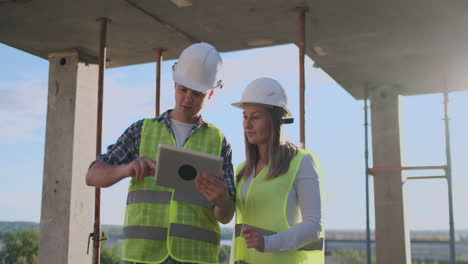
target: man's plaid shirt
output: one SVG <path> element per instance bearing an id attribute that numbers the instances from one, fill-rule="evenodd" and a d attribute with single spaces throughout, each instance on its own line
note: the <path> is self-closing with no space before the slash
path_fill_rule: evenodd
<path id="1" fill-rule="evenodd" d="M 144 119 L 134 123 L 128 128 L 125 131 L 119 138 L 116 143 L 108 146 L 107 153 L 99 155 L 97 159 L 113 165 L 127 164 L 139 157 L 139 150 L 141 139 L 141 135 Z M 224 161 L 223 164 L 224 180 L 227 186 L 230 197 L 235 201 L 235 192 L 234 177 L 232 161 L 232 153 L 231 146 L 224 136 L 223 138 L 221 155 Z M 172 128 L 170 114 L 171 110 L 169 110 L 155 118 L 165 124 L 174 136 Z M 192 135 L 194 131 L 206 123 L 200 116 L 198 121 L 190 131 L 186 140 Z"/>
<path id="2" fill-rule="evenodd" d="M 139 157 L 139 150 L 141 139 L 142 128 L 144 119 L 134 123 L 128 128 L 125 131 L 119 138 L 115 144 L 108 146 L 107 153 L 99 155 L 97 159 L 113 165 L 127 164 Z M 225 137 L 223 139 L 221 155 L 223 159 L 224 182 L 226 183 L 229 194 L 233 201 L 235 201 L 235 191 L 233 167 L 232 162 L 232 153 L 230 144 Z M 171 110 L 169 110 L 155 118 L 165 124 L 169 130 L 174 135 L 172 128 L 170 114 Z M 191 130 L 186 140 L 192 135 L 194 131 L 206 123 L 201 117 Z M 166 260 L 160 264 L 183 264 L 180 262 L 175 260 L 169 256 Z M 139 264 L 136 263 L 124 261 L 125 264 Z M 185 264 L 192 264 L 190 263 L 183 263 Z"/>

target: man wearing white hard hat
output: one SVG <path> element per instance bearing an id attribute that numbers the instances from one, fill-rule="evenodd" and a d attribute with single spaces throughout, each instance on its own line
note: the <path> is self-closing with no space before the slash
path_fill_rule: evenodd
<path id="1" fill-rule="evenodd" d="M 251 82 L 244 91 L 240 102 L 231 104 L 243 110 L 243 123 L 246 152 L 246 161 L 240 164 L 236 171 L 237 184 L 236 205 L 236 228 L 234 243 L 231 253 L 233 263 L 254 264 L 262 263 L 275 264 L 291 263 L 300 264 L 324 264 L 324 231 L 321 215 L 321 187 L 322 169 L 318 158 L 309 150 L 300 148 L 281 138 L 281 131 L 283 124 L 293 123 L 292 116 L 288 106 L 286 93 L 280 83 L 270 78 L 260 78 Z"/>
<path id="2" fill-rule="evenodd" d="M 181 54 L 178 61 L 173 65 L 173 79 L 175 83 L 175 107 L 155 118 L 144 119 L 132 124 L 114 144 L 108 147 L 107 153 L 101 155 L 92 164 L 86 176 L 86 183 L 91 186 L 108 187 L 127 177 L 131 177 L 126 208 L 122 257 L 124 264 L 151 263 L 177 264 L 182 263 L 218 263 L 220 237 L 220 228 L 218 222 L 227 223 L 232 219 L 234 212 L 235 191 L 231 158 L 231 147 L 219 128 L 205 122 L 200 113 L 213 93 L 213 89 L 223 86 L 218 74 L 223 62 L 215 47 L 207 43 L 196 43 L 186 48 Z M 207 153 L 223 157 L 223 177 L 219 178 L 201 172 L 194 182 L 200 193 L 189 193 L 160 186 L 154 183 L 155 162 L 158 144 L 167 144 Z"/>

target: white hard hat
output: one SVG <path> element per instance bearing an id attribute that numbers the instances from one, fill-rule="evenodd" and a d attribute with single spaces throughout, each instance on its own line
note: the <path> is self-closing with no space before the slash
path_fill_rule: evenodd
<path id="1" fill-rule="evenodd" d="M 217 50 L 211 45 L 207 43 L 195 43 L 183 50 L 179 58 L 178 62 L 173 65 L 173 80 L 177 83 L 191 89 L 201 92 L 205 92 L 213 88 L 222 87 L 222 81 L 218 79 L 218 73 L 222 65 L 222 60 Z"/>
<path id="2" fill-rule="evenodd" d="M 283 88 L 280 83 L 275 80 L 271 78 L 260 78 L 255 80 L 248 84 L 241 97 L 241 101 L 236 103 L 232 103 L 233 106 L 243 109 L 244 104 L 261 104 L 267 106 L 273 106 L 278 107 L 284 110 L 286 112 L 282 119 L 292 120 L 292 116 L 290 111 L 287 106 L 288 102 L 287 96 Z"/>

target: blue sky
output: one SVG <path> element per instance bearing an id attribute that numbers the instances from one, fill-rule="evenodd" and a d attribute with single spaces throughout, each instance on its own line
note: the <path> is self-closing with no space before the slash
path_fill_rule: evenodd
<path id="1" fill-rule="evenodd" d="M 0 196 L 0 220 L 12 221 L 17 220 L 38 222 L 40 218 L 48 76 L 48 61 L 4 45 L 0 44 L 0 166 L 3 172 Z M 306 58 L 306 145 L 319 156 L 326 172 L 324 180 L 326 195 L 324 214 L 326 227 L 332 229 L 365 229 L 365 218 L 363 102 L 356 100 L 321 70 L 312 67 L 313 62 Z M 225 88 L 217 91 L 203 113 L 205 119 L 217 125 L 223 130 L 233 146 L 233 162 L 235 166 L 244 158 L 241 112 L 228 104 L 240 99 L 243 88 L 253 79 L 267 76 L 279 80 L 287 90 L 294 118 L 299 121 L 298 102 L 298 48 L 294 45 L 283 45 L 274 47 L 249 50 L 222 54 L 224 65 L 222 71 Z M 106 70 L 104 109 L 104 146 L 111 144 L 134 121 L 154 115 L 155 62 Z M 445 164 L 445 153 L 443 111 L 443 96 L 439 94 L 403 97 L 403 109 L 404 165 L 409 166 Z M 468 229 L 468 196 L 466 192 L 468 185 L 468 138 L 468 92 L 457 92 L 450 95 L 455 223 L 456 229 Z M 414 230 L 448 229 L 448 212 L 446 180 L 420 180 L 406 182 L 407 217 L 410 228 Z M 122 224 L 128 180 L 103 190 L 102 213 L 102 224 Z M 162 67 L 162 111 L 173 106 L 173 83 L 171 77 L 171 67 L 174 61 L 165 61 Z M 299 132 L 299 123 L 286 126 L 286 137 L 298 144 Z M 373 216 L 373 202 L 370 209 Z M 371 179 L 371 197 L 373 188 Z"/>

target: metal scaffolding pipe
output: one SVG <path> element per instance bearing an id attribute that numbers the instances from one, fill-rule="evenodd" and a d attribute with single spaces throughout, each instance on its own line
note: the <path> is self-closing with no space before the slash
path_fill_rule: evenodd
<path id="1" fill-rule="evenodd" d="M 106 39 L 107 35 L 107 28 L 108 18 L 99 18 L 98 20 L 100 23 L 100 34 L 99 57 L 98 84 L 98 100 L 97 123 L 97 132 L 96 137 L 97 141 L 96 146 L 96 156 L 101 155 L 102 143 L 102 131 L 103 109 L 103 100 L 104 78 L 106 58 L 106 49 L 107 43 Z M 100 214 L 100 201 L 101 195 L 100 188 L 95 188 L 95 212 L 93 240 L 93 264 L 100 264 L 100 245 L 101 237 Z"/>
<path id="2" fill-rule="evenodd" d="M 448 92 L 446 89 L 444 92 L 444 114 L 446 149 L 446 156 L 447 164 L 446 173 L 448 186 L 449 212 L 450 237 L 450 258 L 451 264 L 456 264 L 455 241 L 454 219 L 453 206 L 452 180 L 451 150 L 450 139 L 450 132 L 448 110 L 448 103 L 449 101 L 448 96 Z"/>
<path id="3" fill-rule="evenodd" d="M 400 167 L 386 167 L 370 168 L 369 167 L 368 172 L 373 175 L 376 173 L 395 172 L 405 170 L 423 170 L 440 169 L 447 170 L 447 166 L 443 165 L 441 166 L 420 166 Z"/>
<path id="4" fill-rule="evenodd" d="M 417 176 L 407 177 L 405 178 L 409 180 L 422 179 L 430 179 L 443 178 L 447 178 L 447 176 L 445 175 L 440 175 L 438 176 Z"/>
<path id="5" fill-rule="evenodd" d="M 442 165 L 440 166 L 413 166 L 401 167 L 402 170 L 426 170 L 437 169 L 441 169 L 446 170 L 447 168 L 447 166 L 446 165 Z"/>
<path id="6" fill-rule="evenodd" d="M 160 99 L 161 79 L 161 72 L 163 56 L 162 55 L 164 49 L 160 48 L 153 49 L 156 53 L 156 61 L 157 66 L 156 71 L 156 88 L 155 107 L 155 115 L 158 116 L 160 115 Z"/>
<path id="7" fill-rule="evenodd" d="M 365 166 L 366 170 L 365 174 L 366 204 L 366 254 L 367 264 L 371 264 L 371 242 L 370 221 L 369 188 L 369 168 L 368 133 L 368 125 L 369 127 L 368 120 L 368 91 L 367 86 L 364 91 L 365 96 L 364 105 L 364 117 L 365 139 Z"/>
<path id="8" fill-rule="evenodd" d="M 306 146 L 305 137 L 305 71 L 304 67 L 305 53 L 305 12 L 309 9 L 303 6 L 301 7 L 297 7 L 299 28 L 299 44 L 298 42 L 299 50 L 299 67 L 300 77 L 299 75 L 300 83 L 300 142 L 303 148 L 307 147 Z"/>

